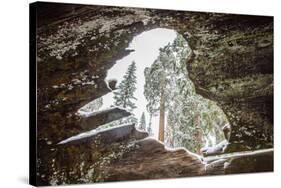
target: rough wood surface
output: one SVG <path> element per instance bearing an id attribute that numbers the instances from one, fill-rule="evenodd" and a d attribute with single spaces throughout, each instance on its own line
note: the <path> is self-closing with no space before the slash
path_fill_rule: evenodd
<path id="1" fill-rule="evenodd" d="M 74 136 L 62 141 L 62 142 L 58 143 L 58 145 L 71 144 L 82 144 L 86 142 L 90 142 L 97 139 L 103 143 L 106 144 L 110 144 L 115 142 L 124 141 L 130 141 L 131 139 L 135 139 L 137 140 L 142 139 L 148 137 L 148 133 L 140 130 L 135 129 L 135 124 L 129 124 L 127 125 L 121 125 L 110 128 L 99 130 L 95 130 L 80 134 Z"/>
<path id="2" fill-rule="evenodd" d="M 260 172 L 264 172 L 273 171 L 273 149 L 264 149 L 266 150 L 261 150 L 245 152 L 241 153 L 235 153 L 224 156 L 221 156 L 206 158 L 205 161 L 207 163 L 206 168 L 206 173 L 209 174 L 228 174 L 241 173 Z"/>
<path id="3" fill-rule="evenodd" d="M 141 140 L 135 142 L 136 146 L 136 149 L 129 153 L 125 155 L 122 159 L 115 162 L 111 164 L 108 168 L 108 177 L 105 179 L 109 181 L 124 180 L 154 179 L 161 178 L 168 178 L 181 177 L 196 176 L 205 175 L 204 166 L 199 156 L 191 153 L 184 149 L 179 149 L 171 150 L 166 148 L 163 144 L 156 140 L 151 138 L 147 139 Z"/>
<path id="4" fill-rule="evenodd" d="M 81 118 L 81 124 L 80 124 L 84 131 L 88 131 L 98 127 L 101 125 L 126 117 L 130 116 L 131 114 L 131 113 L 124 109 L 117 107 L 113 107 L 108 109 L 107 109 L 96 112 L 93 113 Z"/>
<path id="5" fill-rule="evenodd" d="M 57 184 L 87 182 L 110 180 L 133 179 L 149 178 L 141 171 L 144 171 L 154 178 L 189 176 L 201 174 L 202 165 L 191 155 L 182 150 L 176 151 L 167 151 L 154 141 L 145 141 L 139 143 L 140 150 L 130 146 L 126 140 L 108 145 L 92 142 L 69 146 L 62 148 L 53 148 L 53 144 L 85 131 L 81 124 L 81 117 L 75 115 L 78 109 L 92 100 L 104 95 L 112 90 L 104 80 L 109 69 L 120 59 L 132 52 L 125 49 L 136 35 L 154 28 L 164 28 L 173 29 L 185 37 L 193 51 L 191 57 L 186 64 L 189 75 L 195 86 L 197 93 L 209 99 L 216 101 L 225 113 L 230 123 L 230 132 L 227 137 L 229 144 L 224 152 L 234 152 L 246 150 L 253 150 L 273 147 L 273 17 L 209 13 L 142 9 L 101 6 L 90 6 L 63 4 L 38 3 L 37 18 L 37 94 L 38 108 L 37 125 L 38 157 L 38 181 L 40 185 L 46 185 L 52 183 L 54 178 L 58 180 Z M 233 159 L 226 169 L 225 173 L 248 172 L 272 170 L 273 155 L 263 155 L 242 157 Z M 110 176 L 106 177 L 101 167 L 108 157 L 123 150 L 120 164 L 109 162 Z M 92 169 L 96 169 L 91 178 L 86 181 L 85 177 Z M 140 165 L 148 163 L 147 158 L 154 161 L 150 168 Z M 125 164 L 136 169 L 127 169 L 121 167 Z M 121 177 L 118 168 L 123 169 L 123 177 Z M 130 166 L 129 159 L 137 164 Z M 144 148 L 148 146 L 151 150 Z"/>

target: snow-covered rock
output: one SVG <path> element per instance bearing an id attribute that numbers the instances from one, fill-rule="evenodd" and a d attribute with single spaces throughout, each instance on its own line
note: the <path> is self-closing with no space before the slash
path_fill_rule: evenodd
<path id="1" fill-rule="evenodd" d="M 199 176 L 205 174 L 204 165 L 201 160 L 198 156 L 184 149 L 169 149 L 165 147 L 163 143 L 156 140 L 152 138 L 148 138 L 134 142 L 136 149 L 131 152 L 127 153 L 122 159 L 115 162 L 111 163 L 107 170 L 107 175 L 106 180 L 111 181 L 133 180 L 144 179 L 173 178 L 176 177 Z"/>
<path id="2" fill-rule="evenodd" d="M 109 108 L 92 112 L 88 113 L 89 112 L 83 112 L 79 111 L 79 115 L 80 114 L 82 118 L 81 119 L 80 125 L 83 129 L 85 131 L 91 130 L 98 127 L 99 126 L 122 118 L 127 117 L 131 115 L 131 113 L 127 111 L 127 110 L 120 107 L 111 107 Z"/>
<path id="3" fill-rule="evenodd" d="M 201 152 L 203 156 L 209 156 L 216 155 L 224 153 L 224 151 L 228 144 L 228 142 L 229 141 L 225 140 L 216 145 L 212 147 L 209 147 L 203 148 L 199 151 Z"/>
<path id="4" fill-rule="evenodd" d="M 71 143 L 81 143 L 86 140 L 86 141 L 98 139 L 104 143 L 109 144 L 113 142 L 123 141 L 125 140 L 129 140 L 133 138 L 136 139 L 142 139 L 148 136 L 147 132 L 140 131 L 136 129 L 134 124 L 130 124 L 126 125 L 121 125 L 108 128 L 99 130 L 95 129 L 94 130 L 79 134 L 71 137 L 58 143 L 58 145 L 61 145 Z"/>

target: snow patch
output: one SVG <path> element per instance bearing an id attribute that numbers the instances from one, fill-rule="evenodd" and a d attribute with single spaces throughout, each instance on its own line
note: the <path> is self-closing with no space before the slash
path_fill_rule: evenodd
<path id="1" fill-rule="evenodd" d="M 132 126 L 132 124 L 123 124 L 116 126 L 103 129 L 94 129 L 90 131 L 83 133 L 81 133 L 79 134 L 66 139 L 58 143 L 57 145 L 61 145 L 74 141 L 87 138 L 95 136 L 101 133 L 116 129 L 123 127 Z"/>
<path id="2" fill-rule="evenodd" d="M 109 107 L 101 110 L 90 112 L 86 112 L 80 109 L 79 108 L 78 113 L 81 117 L 86 118 L 93 116 L 97 116 L 95 115 L 106 113 L 111 111 L 115 109 L 117 109 L 125 111 L 129 113 L 131 112 L 129 112 L 124 108 L 116 106 L 111 106 L 113 107 Z"/>

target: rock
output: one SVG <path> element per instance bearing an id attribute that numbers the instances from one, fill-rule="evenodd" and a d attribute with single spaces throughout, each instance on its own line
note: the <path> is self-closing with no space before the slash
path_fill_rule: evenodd
<path id="1" fill-rule="evenodd" d="M 135 142 L 136 149 L 128 153 L 121 159 L 113 163 L 108 167 L 106 181 L 138 180 L 145 179 L 172 178 L 178 177 L 197 176 L 203 175 L 205 173 L 204 169 L 204 165 L 200 159 L 197 155 L 191 153 L 184 149 L 179 149 L 171 150 L 166 148 L 163 144 L 156 140 L 151 138 L 140 140 Z"/>
<path id="2" fill-rule="evenodd" d="M 203 148 L 199 151 L 203 154 L 204 158 L 205 156 L 209 156 L 216 155 L 224 153 L 225 148 L 227 147 L 228 143 L 225 139 L 224 141 L 223 141 L 216 145 L 212 147 Z"/>
<path id="3" fill-rule="evenodd" d="M 255 152 L 248 154 L 243 155 L 236 157 L 230 159 L 228 163 L 225 167 L 225 173 L 227 174 L 240 173 L 260 172 L 272 172 L 273 170 L 273 149 L 269 149 L 264 151 L 259 152 Z"/>
<path id="4" fill-rule="evenodd" d="M 206 173 L 206 175 L 220 175 L 225 174 L 224 167 L 226 163 L 227 165 L 227 160 L 225 159 L 218 159 L 220 160 L 216 160 L 209 164 L 206 164 L 206 169 L 205 167 Z"/>
<path id="5" fill-rule="evenodd" d="M 111 90 L 115 90 L 116 88 L 117 80 L 108 80 L 108 84 Z"/>
<path id="6" fill-rule="evenodd" d="M 107 181 L 134 180 L 147 179 L 168 178 L 192 176 L 205 175 L 205 166 L 199 156 L 189 152 L 184 149 L 168 149 L 160 142 L 152 138 L 139 139 L 133 136 L 128 140 L 127 138 L 115 140 L 114 142 L 108 143 L 104 143 L 98 138 L 87 139 L 82 142 L 70 143 L 59 146 L 50 154 L 56 156 L 51 161 L 52 173 L 46 175 L 57 182 L 51 182 L 52 185 L 65 183 L 70 184 L 82 182 L 86 183 Z"/>
<path id="7" fill-rule="evenodd" d="M 235 154 L 230 154 L 226 156 L 220 156 L 212 158 L 207 158 L 203 160 L 207 163 L 206 168 L 206 174 L 229 174 L 240 173 L 261 172 L 266 172 L 273 171 L 273 149 L 263 149 L 265 150 L 260 150 L 241 153 Z"/>
<path id="8" fill-rule="evenodd" d="M 95 112 L 88 114 L 84 117 L 82 117 L 80 124 L 83 130 L 84 130 L 83 132 L 91 130 L 98 127 L 99 126 L 122 118 L 127 117 L 131 115 L 131 113 L 126 110 L 119 107 L 112 107 L 107 109 L 106 109 Z"/>
<path id="9" fill-rule="evenodd" d="M 230 139 L 231 132 L 231 128 L 230 124 L 226 124 L 228 125 L 225 125 L 222 129 L 224 133 L 224 135 L 227 141 L 228 140 Z"/>
<path id="10" fill-rule="evenodd" d="M 148 132 L 141 131 L 136 129 L 134 124 L 131 124 L 127 125 L 121 125 L 104 129 L 100 130 L 95 130 L 80 134 L 69 138 L 58 143 L 58 145 L 71 144 L 75 143 L 82 144 L 84 143 L 82 142 L 90 142 L 98 139 L 100 143 L 101 142 L 105 144 L 110 144 L 114 142 L 129 141 L 132 139 L 136 139 L 137 140 L 142 139 L 148 136 Z"/>

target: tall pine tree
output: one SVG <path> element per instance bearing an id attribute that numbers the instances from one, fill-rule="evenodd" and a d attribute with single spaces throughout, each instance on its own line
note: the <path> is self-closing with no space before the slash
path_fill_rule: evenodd
<path id="1" fill-rule="evenodd" d="M 134 96 L 134 92 L 136 91 L 136 82 L 137 84 L 136 77 L 136 65 L 134 61 L 129 65 L 129 66 L 121 82 L 118 86 L 116 91 L 114 92 L 114 96 L 115 102 L 113 103 L 117 106 L 128 109 L 129 111 L 133 111 L 136 107 L 135 103 L 132 101 L 137 100 Z"/>
<path id="2" fill-rule="evenodd" d="M 159 132 L 158 139 L 163 142 L 164 142 L 165 118 L 165 112 L 169 103 L 171 99 L 171 86 L 174 85 L 175 80 L 174 79 L 175 75 L 174 68 L 176 60 L 172 50 L 173 46 L 169 43 L 168 45 L 163 48 L 160 48 L 160 54 L 154 62 L 150 68 L 146 68 L 144 73 L 145 75 L 145 83 L 144 94 L 148 102 L 147 106 L 148 112 L 154 114 L 158 111 L 160 115 L 159 122 Z"/>
<path id="3" fill-rule="evenodd" d="M 176 82 L 171 82 L 170 89 L 170 103 L 167 109 L 168 114 L 167 117 L 167 124 L 165 134 L 165 143 L 172 147 L 181 147 L 183 146 L 193 152 L 200 153 L 201 148 L 207 145 L 212 146 L 223 140 L 222 139 L 223 134 L 218 125 L 223 124 L 227 121 L 225 116 L 215 104 L 215 103 L 204 98 L 196 94 L 194 85 L 188 76 L 186 65 L 187 58 L 191 55 L 186 42 L 183 38 L 178 36 L 172 44 L 172 54 L 174 54 L 176 60 L 173 69 L 173 76 L 169 76 Z"/>
<path id="4" fill-rule="evenodd" d="M 136 82 L 137 84 L 136 75 L 136 63 L 133 61 L 128 67 L 128 68 L 121 82 L 118 86 L 115 92 L 113 92 L 114 94 L 114 103 L 115 105 L 126 109 L 131 112 L 136 108 L 134 101 L 137 100 L 134 96 L 134 92 L 136 91 Z M 128 118 L 127 117 L 127 121 L 121 123 L 137 123 L 137 119 L 133 116 L 132 116 Z"/>

